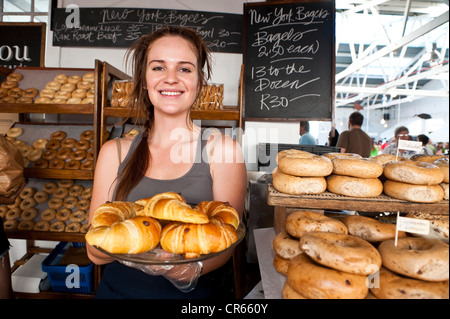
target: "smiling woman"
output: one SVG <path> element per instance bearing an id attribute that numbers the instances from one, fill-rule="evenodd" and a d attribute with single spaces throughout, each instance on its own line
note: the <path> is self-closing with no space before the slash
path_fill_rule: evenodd
<path id="1" fill-rule="evenodd" d="M 165 27 L 142 37 L 128 51 L 127 58 L 131 58 L 134 72 L 132 99 L 138 113 L 145 114 L 142 133 L 134 137 L 126 137 L 106 142 L 100 151 L 95 172 L 90 211 L 94 211 L 102 204 L 108 201 L 119 201 L 134 202 L 166 192 L 174 192 L 182 195 L 188 203 L 195 205 L 203 201 L 216 201 L 227 202 L 242 216 L 246 186 L 246 169 L 241 149 L 235 140 L 215 130 L 205 139 L 200 128 L 193 123 L 190 117 L 190 111 L 210 74 L 209 52 L 207 46 L 193 29 L 179 27 Z M 97 293 L 98 298 L 216 298 L 232 291 L 230 286 L 234 282 L 225 275 L 231 273 L 229 267 L 232 250 L 202 262 L 201 266 L 197 263 L 175 266 L 161 276 L 153 276 L 156 270 L 151 265 L 143 269 L 137 265 L 120 263 L 87 244 L 88 255 L 96 264 L 106 264 Z M 194 290 L 188 293 L 179 291 L 172 283 L 187 280 L 198 280 Z"/>

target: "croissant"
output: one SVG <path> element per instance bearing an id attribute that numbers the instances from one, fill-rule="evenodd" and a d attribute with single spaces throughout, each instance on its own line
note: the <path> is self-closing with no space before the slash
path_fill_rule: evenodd
<path id="1" fill-rule="evenodd" d="M 199 224 L 172 222 L 165 226 L 162 232 L 160 243 L 162 248 L 166 251 L 178 254 L 207 254 L 221 251 L 231 246 L 237 239 L 237 230 L 239 223 L 239 216 L 235 210 L 230 206 L 224 203 L 215 201 L 209 202 L 201 202 L 194 209 L 202 211 L 210 218 L 210 222 L 206 224 Z"/>
<path id="2" fill-rule="evenodd" d="M 109 202 L 101 205 L 95 210 L 93 218 L 91 222 L 91 227 L 95 228 L 103 226 L 110 226 L 115 223 L 134 217 L 139 210 L 142 210 L 143 207 L 135 203 L 131 202 L 116 201 L 114 202 Z"/>
<path id="3" fill-rule="evenodd" d="M 198 210 L 192 209 L 186 202 L 182 196 L 174 192 L 168 192 L 162 193 L 149 198 L 139 200 L 134 203 L 144 206 L 142 211 L 138 214 L 164 220 L 179 221 L 189 223 L 203 224 L 209 222 L 208 216 L 204 213 Z"/>
<path id="4" fill-rule="evenodd" d="M 159 242 L 161 234 L 161 226 L 159 222 L 153 218 L 142 216 L 136 216 L 114 224 L 109 227 L 104 226 L 90 229 L 85 236 L 87 243 L 90 245 L 99 247 L 108 252 L 115 254 L 136 254 L 145 252 L 150 250 L 157 246 Z"/>

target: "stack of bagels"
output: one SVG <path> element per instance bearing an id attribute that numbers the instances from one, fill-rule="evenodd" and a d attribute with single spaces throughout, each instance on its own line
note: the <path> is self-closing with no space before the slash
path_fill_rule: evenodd
<path id="1" fill-rule="evenodd" d="M 449 271 L 448 244 L 435 239 L 407 237 L 404 232 L 398 232 L 398 246 L 394 245 L 395 225 L 382 222 L 370 217 L 351 215 L 339 219 L 329 217 L 317 212 L 307 211 L 296 211 L 287 216 L 285 231 L 279 233 L 274 237 L 273 246 L 275 254 L 273 262 L 275 270 L 287 278 L 281 293 L 284 299 L 322 299 L 407 298 L 449 298 L 448 275 Z"/>
<path id="2" fill-rule="evenodd" d="M 384 176 L 386 179 L 383 186 L 385 194 L 394 198 L 416 202 L 427 203 L 433 203 L 438 202 L 444 199 L 445 195 L 444 187 L 445 183 L 441 186 L 440 184 L 444 182 L 445 171 L 446 173 L 447 186 L 448 184 L 448 158 L 442 157 L 442 166 L 440 167 L 434 164 L 436 157 L 427 155 L 416 155 L 409 160 L 397 161 L 392 161 L 385 164 L 384 169 Z M 447 188 L 447 200 L 448 198 L 448 187 Z"/>
<path id="3" fill-rule="evenodd" d="M 61 104 L 93 104 L 95 95 L 94 90 L 94 83 L 95 75 L 91 71 L 82 76 L 78 75 L 67 76 L 66 74 L 60 74 L 55 76 L 53 80 L 47 83 L 45 88 L 39 92 L 39 97 L 33 102 L 35 103 L 50 104 L 48 103 Z"/>
<path id="4" fill-rule="evenodd" d="M 272 173 L 274 189 L 280 192 L 293 195 L 314 194 L 319 194 L 327 190 L 332 193 L 350 197 L 364 198 L 377 197 L 384 192 L 387 196 L 398 199 L 423 203 L 435 203 L 444 199 L 448 200 L 448 183 L 449 177 L 448 156 L 433 156 L 419 155 L 409 160 L 389 154 L 383 154 L 370 158 L 362 158 L 359 154 L 345 153 L 328 153 L 321 155 L 317 155 L 304 151 L 292 149 L 280 151 L 277 155 L 277 166 Z"/>
<path id="5" fill-rule="evenodd" d="M 378 161 L 371 159 L 366 159 L 357 154 L 345 153 L 328 153 L 323 156 L 330 158 L 333 164 L 333 171 L 331 175 L 327 177 L 327 190 L 333 193 L 353 197 L 377 197 L 383 192 L 383 186 L 379 178 L 383 172 L 383 167 Z"/>
<path id="6" fill-rule="evenodd" d="M 293 149 L 291 150 L 284 150 L 278 153 L 276 159 L 278 167 L 272 172 L 273 180 L 273 185 L 275 189 L 281 192 L 295 195 L 308 194 L 319 194 L 325 192 L 327 185 L 325 178 L 325 176 L 331 174 L 333 167 L 331 160 L 323 156 L 315 155 L 308 152 Z"/>

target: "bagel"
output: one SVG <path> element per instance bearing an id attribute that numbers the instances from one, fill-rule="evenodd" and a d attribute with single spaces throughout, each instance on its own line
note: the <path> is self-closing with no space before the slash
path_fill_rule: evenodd
<path id="1" fill-rule="evenodd" d="M 376 243 L 390 239 L 395 238 L 396 232 L 396 227 L 394 224 L 390 224 L 379 221 L 374 218 L 364 216 L 354 215 L 349 215 L 342 219 L 342 222 L 346 225 L 349 234 L 359 237 L 367 241 L 372 243 Z M 406 233 L 402 231 L 398 231 L 398 238 L 406 237 Z"/>
<path id="2" fill-rule="evenodd" d="M 51 168 L 59 169 L 63 169 L 65 165 L 65 164 L 64 160 L 57 158 L 55 158 L 51 160 L 50 159 L 48 167 Z"/>
<path id="3" fill-rule="evenodd" d="M 39 91 L 35 88 L 28 88 L 24 90 L 23 91 L 23 96 L 26 97 L 31 98 L 35 98 L 39 93 Z"/>
<path id="4" fill-rule="evenodd" d="M 441 158 L 445 157 L 445 155 L 433 155 L 419 154 L 415 154 L 408 158 L 412 161 L 417 161 L 427 163 L 432 163 L 437 160 Z"/>
<path id="5" fill-rule="evenodd" d="M 81 104 L 81 99 L 79 98 L 73 97 L 67 100 L 67 104 Z"/>
<path id="6" fill-rule="evenodd" d="M 27 97 L 21 96 L 23 97 L 19 97 L 16 101 L 16 103 L 30 104 L 33 103 L 33 99 L 29 97 Z"/>
<path id="7" fill-rule="evenodd" d="M 449 158 L 447 157 L 443 157 L 439 159 L 438 159 L 432 163 L 440 168 L 444 175 L 443 182 L 448 184 L 449 182 Z"/>
<path id="8" fill-rule="evenodd" d="M 438 185 L 440 185 L 444 192 L 444 198 L 442 199 L 446 200 L 449 200 L 449 184 L 447 183 L 441 183 Z"/>
<path id="9" fill-rule="evenodd" d="M 89 140 L 85 140 L 81 139 L 82 140 L 77 141 L 75 148 L 78 150 L 83 150 L 85 151 L 89 149 L 90 147 L 90 142 Z"/>
<path id="10" fill-rule="evenodd" d="M 51 182 L 47 182 L 49 183 L 45 183 L 43 187 L 43 190 L 49 194 L 52 194 L 57 187 L 55 183 Z"/>
<path id="11" fill-rule="evenodd" d="M 43 221 L 47 221 L 49 222 L 56 218 L 56 213 L 55 209 L 49 208 L 44 210 L 41 213 L 41 218 Z"/>
<path id="12" fill-rule="evenodd" d="M 81 80 L 83 81 L 78 82 L 77 87 L 79 89 L 87 90 L 90 89 L 91 83 L 92 82 Z"/>
<path id="13" fill-rule="evenodd" d="M 17 99 L 21 97 L 22 97 L 23 93 L 23 90 L 20 88 L 10 88 L 8 92 L 8 96 L 13 98 Z"/>
<path id="14" fill-rule="evenodd" d="M 71 99 L 71 92 L 67 91 L 60 90 L 55 93 L 55 99 L 63 99 L 67 101 L 70 97 Z"/>
<path id="15" fill-rule="evenodd" d="M 89 73 L 85 73 L 82 78 L 83 81 L 94 82 L 95 76 L 96 75 L 92 72 L 87 72 Z"/>
<path id="16" fill-rule="evenodd" d="M 8 210 L 8 211 L 5 216 L 6 220 L 18 220 L 21 216 L 22 210 L 19 208 L 15 208 Z"/>
<path id="17" fill-rule="evenodd" d="M 82 98 L 81 104 L 92 104 L 94 103 L 94 99 L 91 97 L 87 97 L 83 99 Z"/>
<path id="18" fill-rule="evenodd" d="M 9 136 L 7 137 L 16 138 L 23 134 L 23 129 L 18 127 L 8 128 L 6 135 Z"/>
<path id="19" fill-rule="evenodd" d="M 382 257 L 383 266 L 390 270 L 405 276 L 412 278 L 429 281 L 442 281 L 449 280 L 449 245 L 439 240 L 413 237 L 399 238 L 395 247 L 395 239 L 386 240 L 379 245 L 378 249 Z"/>
<path id="20" fill-rule="evenodd" d="M 56 81 L 63 85 L 63 84 L 67 83 L 67 78 L 68 78 L 66 74 L 59 74 L 54 77 L 54 81 Z"/>
<path id="21" fill-rule="evenodd" d="M 35 193 L 36 192 L 34 188 L 30 187 L 26 187 L 19 193 L 20 198 L 24 199 L 33 197 Z"/>
<path id="22" fill-rule="evenodd" d="M 358 154 L 352 153 L 342 153 L 334 152 L 330 152 L 322 155 L 330 159 L 331 161 L 333 158 L 340 157 L 347 157 L 356 159 L 361 158 L 363 157 Z"/>
<path id="23" fill-rule="evenodd" d="M 443 182 L 444 174 L 438 166 L 428 163 L 406 160 L 408 161 L 398 161 L 386 163 L 384 167 L 384 174 L 386 178 L 399 182 L 420 185 L 435 185 Z"/>
<path id="24" fill-rule="evenodd" d="M 40 221 L 36 223 L 33 229 L 33 230 L 38 231 L 48 231 L 50 227 L 50 226 L 49 222 L 44 221 Z"/>
<path id="25" fill-rule="evenodd" d="M 49 230 L 53 232 L 64 232 L 66 226 L 64 222 L 58 220 L 50 224 L 50 226 Z"/>
<path id="26" fill-rule="evenodd" d="M 289 282 L 285 281 L 282 291 L 282 298 L 285 299 L 308 299 L 303 296 L 295 291 L 288 283 Z"/>
<path id="27" fill-rule="evenodd" d="M 94 135 L 94 134 L 93 130 L 87 130 L 83 131 L 80 135 L 80 140 L 86 140 L 91 141 L 93 139 Z"/>
<path id="28" fill-rule="evenodd" d="M 377 178 L 359 178 L 355 177 L 338 175 L 333 174 L 328 176 L 326 181 L 328 191 L 332 193 L 352 197 L 365 198 L 372 197 L 376 197 L 380 195 L 383 191 L 383 185 L 381 181 Z"/>
<path id="29" fill-rule="evenodd" d="M 75 89 L 72 93 L 72 98 L 76 98 L 83 99 L 86 97 L 86 90 L 84 89 Z"/>
<path id="30" fill-rule="evenodd" d="M 23 79 L 23 75 L 19 73 L 11 73 L 7 75 L 6 79 L 9 81 L 19 82 Z"/>
<path id="31" fill-rule="evenodd" d="M 76 85 L 72 83 L 66 83 L 61 86 L 61 91 L 68 92 L 71 96 L 71 92 L 75 90 L 76 89 Z"/>
<path id="32" fill-rule="evenodd" d="M 73 148 L 76 146 L 76 142 L 78 142 L 73 138 L 67 138 L 61 141 L 61 147 L 66 148 L 72 149 Z"/>
<path id="33" fill-rule="evenodd" d="M 361 178 L 378 178 L 383 172 L 383 166 L 377 161 L 369 159 L 359 158 L 351 156 L 336 156 L 332 159 L 333 169 L 333 174 L 340 175 L 356 177 Z"/>
<path id="34" fill-rule="evenodd" d="M 301 238 L 305 234 L 309 232 L 321 231 L 324 232 L 330 232 L 346 234 L 348 233 L 346 226 L 341 222 L 337 220 L 318 213 L 307 211 L 293 211 L 286 219 L 286 231 L 292 236 L 296 238 Z"/>
<path id="35" fill-rule="evenodd" d="M 0 100 L 0 103 L 16 103 L 16 99 L 12 97 L 8 96 L 4 97 Z"/>
<path id="36" fill-rule="evenodd" d="M 386 195 L 393 198 L 414 202 L 425 203 L 434 203 L 439 202 L 443 199 L 445 194 L 443 188 L 439 185 L 417 185 L 405 183 L 394 181 L 388 179 L 384 182 L 383 186 L 383 190 Z"/>
<path id="37" fill-rule="evenodd" d="M 382 267 L 379 274 L 379 287 L 371 287 L 370 292 L 378 298 L 381 299 L 449 299 L 449 285 L 448 281 L 435 282 L 431 282 L 420 280 L 403 277 L 394 273 L 383 267 Z"/>
<path id="38" fill-rule="evenodd" d="M 296 195 L 307 194 L 319 194 L 325 191 L 327 186 L 326 181 L 324 177 L 300 177 L 282 173 L 278 168 L 275 168 L 272 174 L 273 180 L 273 187 L 278 191 L 284 193 Z"/>
<path id="39" fill-rule="evenodd" d="M 1 88 L 11 89 L 13 88 L 17 88 L 18 86 L 17 81 L 12 81 L 8 80 L 1 83 Z"/>
<path id="40" fill-rule="evenodd" d="M 406 159 L 402 157 L 397 157 L 396 155 L 390 154 L 379 154 L 379 155 L 372 157 L 371 156 L 371 160 L 377 161 L 379 163 L 384 166 L 387 163 L 393 161 L 401 161 Z"/>
<path id="41" fill-rule="evenodd" d="M 39 203 L 43 203 L 47 202 L 49 197 L 48 198 L 48 193 L 45 192 L 41 190 L 38 190 L 34 195 L 33 197 L 36 202 Z"/>
<path id="42" fill-rule="evenodd" d="M 60 90 L 61 86 L 61 83 L 56 81 L 51 81 L 47 83 L 45 88 L 48 89 L 54 90 L 55 92 L 59 90 Z"/>
<path id="43" fill-rule="evenodd" d="M 18 225 L 18 229 L 21 230 L 33 230 L 34 226 L 35 226 L 35 222 L 31 220 L 22 220 Z"/>
<path id="44" fill-rule="evenodd" d="M 20 218 L 23 220 L 34 220 L 37 216 L 37 210 L 34 208 L 30 208 L 28 209 L 23 211 L 21 214 Z"/>
<path id="45" fill-rule="evenodd" d="M 46 145 L 48 142 L 48 140 L 44 138 L 39 138 L 41 139 L 38 139 L 33 142 L 33 146 L 35 149 L 39 149 L 40 150 L 45 149 Z"/>
<path id="46" fill-rule="evenodd" d="M 359 275 L 369 275 L 375 273 L 380 269 L 382 262 L 381 256 L 375 247 L 363 239 L 352 235 L 327 232 L 311 232 L 303 235 L 300 240 L 300 247 L 302 251 L 316 262 L 325 266 L 348 273 Z"/>
<path id="47" fill-rule="evenodd" d="M 61 141 L 65 139 L 67 135 L 67 133 L 63 131 L 55 131 L 57 132 L 53 132 L 50 137 L 50 140 L 56 140 Z M 59 149 L 59 146 L 58 147 Z"/>
<path id="48" fill-rule="evenodd" d="M 274 237 L 273 242 L 273 249 L 277 255 L 284 259 L 290 260 L 297 255 L 302 253 L 299 244 L 299 240 L 293 238 L 286 232 L 280 232 Z"/>
<path id="49" fill-rule="evenodd" d="M 51 99 L 53 99 L 55 95 L 56 91 L 53 89 L 49 89 L 45 88 L 47 89 L 42 89 L 40 92 L 40 97 L 47 97 Z"/>
<path id="50" fill-rule="evenodd" d="M 331 161 L 327 158 L 322 156 L 312 154 L 307 152 L 295 150 L 285 150 L 278 153 L 277 158 L 278 169 L 282 172 L 286 174 L 297 176 L 309 177 L 324 176 L 330 175 L 333 169 L 333 165 Z"/>
<path id="51" fill-rule="evenodd" d="M 42 154 L 42 150 L 40 149 L 33 148 L 29 154 L 27 155 L 27 159 L 33 162 L 39 160 L 41 158 Z"/>
<path id="52" fill-rule="evenodd" d="M 56 156 L 56 150 L 54 149 L 47 149 L 41 154 L 42 159 L 49 161 L 49 160 L 53 160 Z"/>
<path id="53" fill-rule="evenodd" d="M 75 84 L 75 85 L 79 83 L 78 82 L 81 80 L 81 76 L 77 75 L 71 75 L 73 76 L 69 76 L 67 80 L 69 84 L 70 83 Z"/>
<path id="54" fill-rule="evenodd" d="M 300 254 L 293 258 L 290 262 L 287 275 L 287 283 L 298 293 L 308 299 L 364 299 L 368 292 L 368 288 L 366 284 L 366 276 L 352 274 L 325 267 L 315 262 L 308 256 L 304 254 Z"/>
<path id="55" fill-rule="evenodd" d="M 273 265 L 276 271 L 281 274 L 281 275 L 286 276 L 287 274 L 289 263 L 289 259 L 286 259 L 277 254 L 274 257 L 273 261 Z"/>
<path id="56" fill-rule="evenodd" d="M 34 103 L 37 104 L 47 104 L 51 103 L 52 99 L 48 97 L 40 97 L 36 99 Z"/>

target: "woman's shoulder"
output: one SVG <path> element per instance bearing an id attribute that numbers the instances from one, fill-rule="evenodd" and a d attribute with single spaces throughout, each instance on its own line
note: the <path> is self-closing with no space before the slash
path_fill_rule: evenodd
<path id="1" fill-rule="evenodd" d="M 207 139 L 206 147 L 208 155 L 210 162 L 217 163 L 225 163 L 238 162 L 243 160 L 242 150 L 240 145 L 234 138 L 223 133 L 218 130 L 213 130 L 210 134 Z"/>

